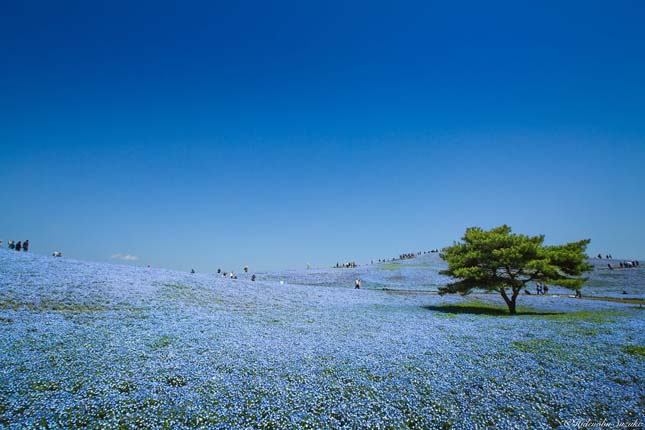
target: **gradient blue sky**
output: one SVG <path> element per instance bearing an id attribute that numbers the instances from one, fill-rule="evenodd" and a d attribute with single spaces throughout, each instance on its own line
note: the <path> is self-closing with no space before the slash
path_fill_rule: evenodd
<path id="1" fill-rule="evenodd" d="M 467 226 L 490 227 L 508 222 L 517 232 L 546 234 L 549 243 L 591 238 L 590 253 L 610 252 L 616 257 L 645 258 L 645 168 L 645 4 L 641 1 L 592 2 L 374 2 L 85 2 L 3 2 L 0 18 L 0 239 L 30 239 L 34 253 L 61 250 L 71 258 L 112 261 L 115 254 L 138 256 L 137 264 L 199 270 L 300 267 L 353 259 L 360 262 L 409 251 L 441 247 L 460 237 Z"/>

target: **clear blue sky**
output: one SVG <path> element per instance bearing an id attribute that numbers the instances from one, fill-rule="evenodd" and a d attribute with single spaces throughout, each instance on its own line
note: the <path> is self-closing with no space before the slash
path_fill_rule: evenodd
<path id="1" fill-rule="evenodd" d="M 361 261 L 451 244 L 469 226 L 490 227 L 508 222 L 517 232 L 546 234 L 549 243 L 592 238 L 590 253 L 611 252 L 615 257 L 645 258 L 645 4 L 641 1 L 591 2 L 429 2 L 179 2 L 21 1 L 3 3 L 0 19 L 0 240 L 30 238 L 34 252 L 60 250 L 77 259 L 116 261 L 114 254 L 137 256 L 136 264 L 205 271 L 238 268 L 245 264 L 264 269 L 324 265 L 351 259 Z"/>

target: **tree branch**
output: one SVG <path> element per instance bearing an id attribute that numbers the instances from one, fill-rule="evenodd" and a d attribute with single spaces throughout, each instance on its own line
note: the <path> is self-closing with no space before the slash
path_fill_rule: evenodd
<path id="1" fill-rule="evenodd" d="M 503 298 L 507 304 L 507 305 L 511 303 L 511 301 L 507 295 L 504 287 L 500 287 L 499 290 Z"/>

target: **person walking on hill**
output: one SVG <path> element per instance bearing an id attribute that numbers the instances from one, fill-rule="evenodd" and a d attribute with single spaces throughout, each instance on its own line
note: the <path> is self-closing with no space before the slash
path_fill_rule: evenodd
<path id="1" fill-rule="evenodd" d="M 29 248 L 29 240 L 25 240 L 23 244 L 23 250 L 24 252 L 28 252 Z"/>
<path id="2" fill-rule="evenodd" d="M 18 241 L 15 246 L 15 250 L 19 252 L 22 250 L 22 245 L 21 241 Z"/>

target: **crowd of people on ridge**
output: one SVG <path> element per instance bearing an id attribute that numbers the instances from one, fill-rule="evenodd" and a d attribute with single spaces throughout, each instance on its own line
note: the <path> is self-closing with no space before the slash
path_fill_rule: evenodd
<path id="1" fill-rule="evenodd" d="M 11 250 L 19 251 L 28 252 L 30 247 L 30 243 L 29 240 L 20 241 L 8 240 L 7 243 L 7 248 Z M 54 251 L 51 256 L 58 257 L 62 257 L 62 252 L 58 251 Z M 4 241 L 0 240 L 0 248 L 4 247 L 3 246 L 3 242 Z"/>
<path id="2" fill-rule="evenodd" d="M 217 270 L 217 274 L 222 276 L 223 278 L 238 279 L 236 274 L 232 271 L 230 272 L 222 271 L 222 269 L 218 268 Z M 250 272 L 248 266 L 244 266 L 242 270 L 246 273 Z M 256 276 L 254 273 L 251 277 L 251 281 L 255 281 L 256 280 Z"/>
<path id="3" fill-rule="evenodd" d="M 638 260 L 628 260 L 626 261 L 624 260 L 619 262 L 619 268 L 623 269 L 626 268 L 630 268 L 639 267 L 640 264 Z M 613 270 L 618 268 L 611 263 L 607 263 L 607 266 L 609 270 Z M 613 260 L 613 258 L 611 254 L 606 254 L 604 258 L 605 259 L 609 260 Z M 603 255 L 600 253 L 595 257 L 598 259 L 603 259 Z"/>
<path id="4" fill-rule="evenodd" d="M 429 251 L 422 251 L 405 253 L 401 254 L 397 257 L 377 259 L 378 263 L 383 263 L 409 259 L 415 258 L 422 255 L 433 253 L 438 253 L 440 249 L 433 249 Z M 334 268 L 355 268 L 359 265 L 354 261 L 347 261 L 349 262 L 341 263 L 337 262 Z M 374 264 L 374 260 L 371 260 L 369 264 Z"/>
<path id="5" fill-rule="evenodd" d="M 611 264 L 613 263 L 607 263 L 607 266 L 609 270 L 613 270 L 618 268 L 622 269 L 627 268 L 633 268 L 641 266 L 638 260 L 628 260 L 626 261 L 624 260 L 619 262 L 619 266 L 617 267 L 613 265 Z M 605 259 L 609 260 L 613 260 L 613 258 L 611 254 L 606 254 L 604 258 Z M 603 259 L 603 255 L 600 253 L 595 257 L 598 259 Z"/>
<path id="6" fill-rule="evenodd" d="M 355 261 L 351 261 L 351 262 L 342 263 L 342 264 L 337 262 L 335 266 L 335 268 L 356 268 L 357 266 L 356 262 Z"/>
<path id="7" fill-rule="evenodd" d="M 29 240 L 15 242 L 14 240 L 8 240 L 7 245 L 8 249 L 18 251 L 22 251 L 27 252 L 29 249 Z M 4 246 L 3 245 L 3 243 L 1 239 L 0 241 L 0 247 Z"/>
<path id="8" fill-rule="evenodd" d="M 230 272 L 222 271 L 222 269 L 218 268 L 216 273 L 219 275 L 223 278 L 238 279 L 237 275 L 232 271 Z M 248 266 L 244 266 L 243 269 L 244 273 L 249 273 L 249 269 Z M 250 280 L 252 281 L 256 281 L 256 275 L 252 273 Z M 196 273 L 195 269 L 191 269 L 190 273 L 194 274 Z"/>
<path id="9" fill-rule="evenodd" d="M 634 260 L 632 261 L 620 261 L 618 266 L 622 269 L 623 268 L 633 268 L 641 266 L 638 260 Z M 607 264 L 609 270 L 613 270 L 615 269 L 610 263 Z"/>

